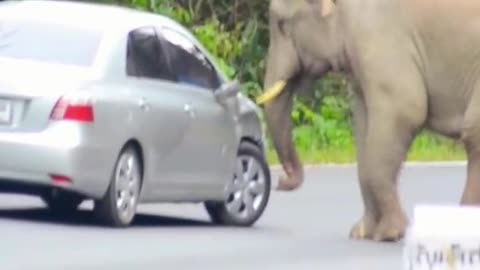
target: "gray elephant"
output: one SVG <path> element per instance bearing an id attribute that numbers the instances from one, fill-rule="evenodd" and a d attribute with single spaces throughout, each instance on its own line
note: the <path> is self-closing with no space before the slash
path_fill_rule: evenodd
<path id="1" fill-rule="evenodd" d="M 304 171 L 292 141 L 292 126 L 290 117 L 293 97 L 301 89 L 307 89 L 329 71 L 344 73 L 350 80 L 353 94 L 354 130 L 357 149 L 358 178 L 364 206 L 364 214 L 350 231 L 350 239 L 370 239 L 376 241 L 397 241 L 403 238 L 408 220 L 400 202 L 397 187 L 398 174 L 412 141 L 421 129 L 427 129 L 454 139 L 459 139 L 464 143 L 468 159 L 467 180 L 460 204 L 478 204 L 480 200 L 480 0 L 338 0 L 335 4 L 328 0 L 271 0 L 269 17 L 270 37 L 264 86 L 267 91 L 259 99 L 259 103 L 264 103 L 267 126 L 275 148 L 286 174 L 279 182 L 278 190 L 289 191 L 298 189 L 303 182 Z"/>

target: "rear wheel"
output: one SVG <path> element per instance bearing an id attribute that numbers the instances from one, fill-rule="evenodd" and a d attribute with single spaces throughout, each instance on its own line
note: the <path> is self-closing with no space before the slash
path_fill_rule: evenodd
<path id="1" fill-rule="evenodd" d="M 263 213 L 267 205 L 269 200 L 271 184 L 270 171 L 265 158 L 260 148 L 252 143 L 241 142 L 236 159 L 234 173 L 226 188 L 225 201 L 221 202 L 205 202 L 206 209 L 213 222 L 217 224 L 233 226 L 251 226 L 258 220 Z"/>
<path id="2" fill-rule="evenodd" d="M 79 205 L 83 202 L 83 198 L 75 194 L 71 194 L 69 193 L 56 190 L 52 190 L 54 191 L 42 195 L 41 198 L 48 208 L 50 212 L 56 215 L 66 215 L 73 214 L 77 209 Z"/>
<path id="3" fill-rule="evenodd" d="M 141 181 L 141 163 L 137 152 L 133 146 L 127 146 L 120 154 L 116 163 L 109 187 L 103 199 L 95 201 L 94 211 L 95 215 L 100 222 L 106 225 L 114 227 L 126 227 L 131 224 L 135 216 L 137 207 Z"/>

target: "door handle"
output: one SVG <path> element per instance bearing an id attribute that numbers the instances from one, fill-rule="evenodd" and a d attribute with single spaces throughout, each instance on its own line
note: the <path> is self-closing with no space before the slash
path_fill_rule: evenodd
<path id="1" fill-rule="evenodd" d="M 193 108 L 190 104 L 185 104 L 184 106 L 184 110 L 191 118 L 195 118 L 195 112 Z"/>
<path id="2" fill-rule="evenodd" d="M 150 105 L 143 96 L 139 101 L 138 104 L 141 109 L 146 110 L 150 109 Z"/>

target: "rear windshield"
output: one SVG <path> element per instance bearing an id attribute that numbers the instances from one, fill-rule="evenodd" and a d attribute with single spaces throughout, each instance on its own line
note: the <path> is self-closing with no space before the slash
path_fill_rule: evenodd
<path id="1" fill-rule="evenodd" d="M 78 66 L 89 66 L 93 64 L 102 37 L 102 33 L 91 30 L 79 29 L 70 26 L 45 22 L 17 20 L 18 21 L 7 21 L 0 19 L 0 58 L 4 57 L 9 58 L 30 60 Z"/>

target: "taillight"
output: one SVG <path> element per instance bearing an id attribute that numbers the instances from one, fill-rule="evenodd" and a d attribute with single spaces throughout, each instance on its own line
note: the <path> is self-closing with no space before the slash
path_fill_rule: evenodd
<path id="1" fill-rule="evenodd" d="M 58 185 L 68 185 L 72 183 L 72 180 L 68 177 L 60 175 L 58 175 L 50 174 L 50 177 L 53 184 Z"/>
<path id="2" fill-rule="evenodd" d="M 55 120 L 66 120 L 84 122 L 94 122 L 93 104 L 91 100 L 87 98 L 75 98 L 61 97 L 56 103 L 50 115 L 50 119 Z"/>

